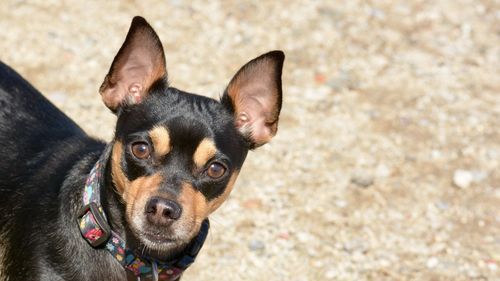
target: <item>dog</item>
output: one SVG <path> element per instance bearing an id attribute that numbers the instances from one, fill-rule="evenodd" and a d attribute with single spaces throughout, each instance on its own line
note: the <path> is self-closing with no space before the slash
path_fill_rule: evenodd
<path id="1" fill-rule="evenodd" d="M 46 99 L 32 86 L 7 65 L 0 62 L 0 150 L 3 157 L 0 166 L 0 281 L 48 280 L 52 281 L 125 280 L 179 280 L 183 272 L 194 260 L 206 237 L 209 227 L 208 216 L 222 205 L 230 193 L 248 152 L 268 142 L 277 132 L 282 100 L 282 71 L 285 54 L 281 51 L 271 51 L 248 62 L 233 77 L 219 100 L 182 91 L 169 85 L 164 52 L 160 39 L 144 18 L 134 17 L 124 42 L 114 59 L 99 91 L 104 103 L 117 117 L 113 140 L 109 144 L 91 137 Z"/>

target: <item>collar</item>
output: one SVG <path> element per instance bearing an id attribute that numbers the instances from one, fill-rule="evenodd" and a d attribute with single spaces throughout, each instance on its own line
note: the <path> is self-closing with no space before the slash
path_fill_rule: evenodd
<path id="1" fill-rule="evenodd" d="M 100 187 L 104 173 L 106 161 L 110 153 L 110 146 L 107 146 L 104 152 L 96 163 L 87 177 L 83 193 L 83 207 L 78 217 L 78 222 L 79 228 L 85 240 L 94 248 L 106 248 L 119 263 L 139 280 L 143 278 L 151 277 L 155 280 L 166 280 L 164 281 L 176 280 L 180 277 L 184 270 L 193 263 L 199 251 L 203 245 L 209 230 L 209 223 L 208 218 L 202 223 L 199 234 L 193 240 L 184 252 L 182 256 L 174 260 L 168 261 L 160 261 L 144 256 L 137 256 L 131 249 L 127 248 L 125 240 L 112 230 L 108 222 L 102 207 L 100 197 Z"/>

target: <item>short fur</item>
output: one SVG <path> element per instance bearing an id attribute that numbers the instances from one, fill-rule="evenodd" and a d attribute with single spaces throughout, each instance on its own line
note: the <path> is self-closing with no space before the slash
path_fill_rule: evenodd
<path id="1" fill-rule="evenodd" d="M 143 18 L 135 17 L 128 35 L 100 89 L 103 101 L 118 117 L 114 137 L 110 145 L 113 149 L 106 164 L 105 183 L 101 190 L 102 204 L 112 229 L 126 239 L 127 246 L 139 252 L 144 251 L 160 260 L 170 259 L 181 253 L 198 231 L 202 221 L 226 199 L 243 164 L 248 150 L 266 143 L 276 132 L 281 103 L 281 73 L 284 57 L 281 51 L 274 51 L 257 58 L 240 69 L 228 86 L 220 102 L 209 98 L 185 92 L 169 86 L 164 52 L 156 33 Z M 7 65 L 0 63 L 0 151 L 3 157 L 0 163 L 0 281 L 43 280 L 57 281 L 62 280 L 82 281 L 87 280 L 126 280 L 128 274 L 106 249 L 91 247 L 80 233 L 76 220 L 82 205 L 82 193 L 87 175 L 108 144 L 89 136 L 78 126 Z M 176 202 L 183 210 L 180 218 L 149 219 L 146 209 L 152 198 L 161 198 Z M 148 158 L 139 159 L 132 148 L 139 143 L 152 150 Z M 216 179 L 210 175 L 214 164 L 214 173 L 223 169 L 224 174 Z M 154 153 L 156 143 L 169 146 L 157 149 L 163 153 Z M 162 136 L 169 139 L 158 140 Z"/>

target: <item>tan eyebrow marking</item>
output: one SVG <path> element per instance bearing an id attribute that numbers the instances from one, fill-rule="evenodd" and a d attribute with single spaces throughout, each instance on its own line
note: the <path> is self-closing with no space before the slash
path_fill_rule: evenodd
<path id="1" fill-rule="evenodd" d="M 209 160 L 214 157 L 217 151 L 215 144 L 211 139 L 206 138 L 201 141 L 196 149 L 193 156 L 193 160 L 197 167 L 203 167 L 207 162 Z"/>
<path id="2" fill-rule="evenodd" d="M 149 135 L 153 143 L 156 156 L 159 157 L 163 156 L 170 152 L 171 148 L 170 143 L 170 139 L 168 131 L 165 127 L 161 126 L 157 126 L 159 127 L 154 127 L 151 131 L 150 129 Z"/>

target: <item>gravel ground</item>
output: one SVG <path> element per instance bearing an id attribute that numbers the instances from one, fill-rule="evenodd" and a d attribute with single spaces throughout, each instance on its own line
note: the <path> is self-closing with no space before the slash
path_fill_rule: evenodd
<path id="1" fill-rule="evenodd" d="M 248 60 L 268 50 L 283 49 L 287 55 L 284 73 L 284 106 L 278 135 L 273 142 L 250 154 L 233 194 L 223 207 L 211 217 L 212 231 L 198 261 L 185 275 L 185 280 L 500 280 L 500 4 L 499 0 L 382 1 L 251 1 L 236 3 L 232 1 L 134 1 L 23 1 L 3 0 L 0 6 L 0 59 L 14 67 L 90 133 L 105 139 L 111 139 L 114 118 L 101 103 L 97 90 L 135 15 L 145 15 L 163 39 L 172 84 L 182 89 L 217 97 L 237 69 Z"/>

